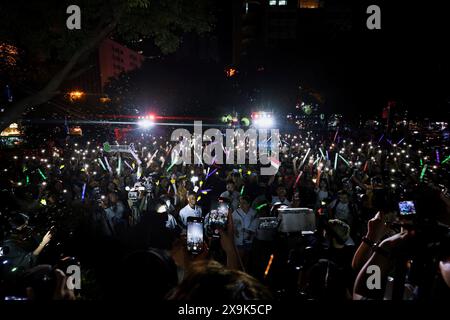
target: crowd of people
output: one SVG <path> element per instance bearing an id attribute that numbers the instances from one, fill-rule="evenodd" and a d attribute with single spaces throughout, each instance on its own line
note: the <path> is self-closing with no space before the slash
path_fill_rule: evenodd
<path id="1" fill-rule="evenodd" d="M 131 135 L 119 144 L 134 144 L 135 154 L 106 151 L 102 144 L 109 139 L 96 136 L 48 138 L 38 146 L 2 151 L 0 230 L 0 295 L 5 299 L 118 299 L 227 300 L 290 299 L 328 301 L 362 299 L 445 299 L 450 293 L 450 199 L 447 194 L 449 144 L 440 137 L 409 134 L 403 136 L 336 132 L 302 132 L 281 134 L 280 165 L 274 176 L 260 176 L 258 165 L 172 164 L 170 155 L 173 144 L 168 137 L 151 133 Z M 285 217 L 280 212 L 287 208 L 309 208 L 314 214 L 314 230 L 283 231 L 279 223 Z M 201 253 L 193 254 L 186 249 L 188 217 L 204 218 L 205 234 Z M 208 220 L 222 203 L 226 203 L 228 210 L 226 222 L 217 237 L 206 233 Z M 81 289 L 67 287 L 67 265 L 79 265 L 81 272 Z M 399 213 L 399 202 L 412 201 L 413 211 Z"/>

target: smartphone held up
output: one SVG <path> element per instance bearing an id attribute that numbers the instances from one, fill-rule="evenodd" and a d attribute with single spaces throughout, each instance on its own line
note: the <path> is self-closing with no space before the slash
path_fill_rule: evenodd
<path id="1" fill-rule="evenodd" d="M 187 217 L 187 249 L 189 253 L 195 254 L 199 254 L 203 249 L 204 236 L 203 231 L 203 218 L 199 217 L 192 217 Z"/>

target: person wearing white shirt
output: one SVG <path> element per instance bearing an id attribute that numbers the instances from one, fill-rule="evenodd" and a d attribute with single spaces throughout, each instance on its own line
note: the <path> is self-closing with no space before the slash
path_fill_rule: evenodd
<path id="1" fill-rule="evenodd" d="M 280 203 L 287 206 L 291 206 L 291 203 L 286 197 L 287 192 L 285 187 L 283 186 L 278 186 L 277 189 L 277 196 L 273 196 L 272 199 L 272 205 L 274 205 L 276 203 Z"/>
<path id="2" fill-rule="evenodd" d="M 234 235 L 235 243 L 244 265 L 246 265 L 249 250 L 252 244 L 255 233 L 258 226 L 258 220 L 256 217 L 256 211 L 251 208 L 251 202 L 249 197 L 245 196 L 240 198 L 240 203 L 239 208 L 233 211 L 232 216 L 234 228 Z"/>
<path id="3" fill-rule="evenodd" d="M 230 206 L 232 210 L 236 210 L 239 206 L 239 199 L 240 195 L 239 192 L 235 191 L 235 183 L 231 180 L 227 182 L 226 187 L 227 190 L 220 195 L 220 197 L 229 199 L 230 203 Z"/>
<path id="4" fill-rule="evenodd" d="M 196 217 L 202 217 L 202 211 L 200 207 L 196 205 L 197 200 L 196 197 L 196 193 L 192 192 L 190 192 L 187 199 L 188 203 L 185 207 L 180 210 L 179 215 L 180 220 L 183 227 L 184 228 L 188 227 L 187 226 L 187 218 L 191 216 Z"/>

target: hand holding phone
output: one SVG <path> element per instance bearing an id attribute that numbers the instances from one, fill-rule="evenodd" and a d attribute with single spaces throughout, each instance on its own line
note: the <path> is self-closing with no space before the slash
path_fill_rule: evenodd
<path id="1" fill-rule="evenodd" d="M 55 229 L 54 228 L 53 226 L 44 236 L 41 242 L 42 247 L 43 246 L 47 245 L 50 241 L 52 237 L 52 235 Z"/>
<path id="2" fill-rule="evenodd" d="M 229 212 L 229 207 L 227 203 L 221 202 L 216 210 L 212 210 L 209 214 L 208 225 L 208 234 L 212 236 L 217 238 L 220 237 L 220 231 L 222 230 L 226 230 L 227 228 Z"/>
<path id="3" fill-rule="evenodd" d="M 199 254 L 203 249 L 204 236 L 203 233 L 203 218 L 199 217 L 187 217 L 187 249 L 189 253 L 195 254 Z"/>

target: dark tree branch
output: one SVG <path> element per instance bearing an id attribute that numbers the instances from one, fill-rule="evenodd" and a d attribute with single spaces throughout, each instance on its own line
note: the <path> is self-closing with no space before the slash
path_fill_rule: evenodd
<path id="1" fill-rule="evenodd" d="M 117 27 L 120 16 L 116 16 L 114 20 L 107 24 L 102 26 L 101 22 L 93 33 L 92 37 L 77 50 L 62 69 L 56 74 L 50 80 L 45 87 L 35 94 L 27 97 L 18 101 L 11 106 L 1 115 L 0 122 L 0 132 L 19 118 L 26 112 L 28 107 L 40 105 L 48 101 L 55 96 L 60 85 L 68 76 L 71 71 L 83 55 L 91 51 Z"/>
<path id="2" fill-rule="evenodd" d="M 76 78 L 84 73 L 90 69 L 94 67 L 94 66 L 95 65 L 91 64 L 86 66 L 82 68 L 81 68 L 74 72 L 69 76 L 68 76 L 66 80 L 72 80 Z"/>

